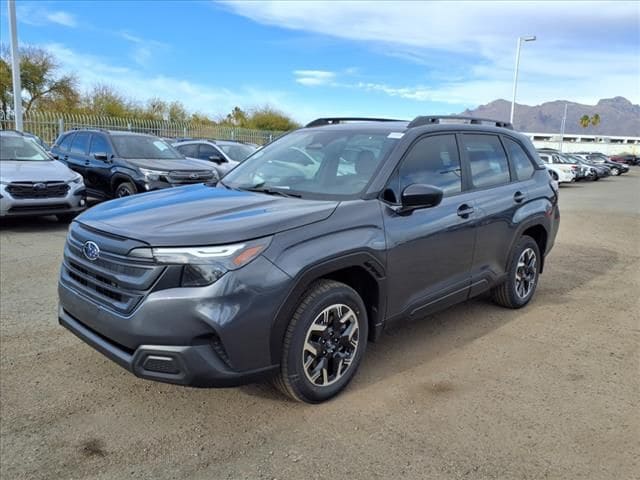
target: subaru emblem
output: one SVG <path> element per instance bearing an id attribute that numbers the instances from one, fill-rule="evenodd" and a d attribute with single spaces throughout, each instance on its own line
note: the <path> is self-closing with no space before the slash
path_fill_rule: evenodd
<path id="1" fill-rule="evenodd" d="M 196 179 L 200 176 L 196 173 L 191 173 L 189 176 L 190 179 Z"/>
<path id="2" fill-rule="evenodd" d="M 48 186 L 44 183 L 36 183 L 33 185 L 33 189 L 37 191 L 41 191 L 46 189 L 47 187 Z"/>
<path id="3" fill-rule="evenodd" d="M 92 241 L 86 241 L 83 246 L 83 253 L 86 258 L 91 261 L 96 261 L 99 257 L 100 249 L 96 243 Z"/>

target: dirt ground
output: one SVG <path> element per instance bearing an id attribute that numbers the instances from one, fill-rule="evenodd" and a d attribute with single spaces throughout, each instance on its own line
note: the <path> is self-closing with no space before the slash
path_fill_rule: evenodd
<path id="1" fill-rule="evenodd" d="M 4 221 L 0 231 L 1 314 L 0 329 L 1 471 L 3 479 L 239 479 L 374 479 L 378 478 L 443 479 L 638 479 L 640 470 L 640 304 L 640 166 L 626 176 L 561 188 L 561 228 L 534 301 L 523 311 L 509 311 L 481 298 L 388 332 L 377 344 L 370 344 L 363 365 L 351 386 L 334 401 L 315 407 L 287 401 L 265 384 L 225 390 L 197 390 L 140 380 L 108 360 L 58 325 L 56 315 L 56 282 L 66 230 L 52 219 Z"/>

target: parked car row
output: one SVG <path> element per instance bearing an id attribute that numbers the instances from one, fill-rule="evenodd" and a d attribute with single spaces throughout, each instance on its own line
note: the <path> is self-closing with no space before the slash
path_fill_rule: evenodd
<path id="1" fill-rule="evenodd" d="M 155 136 L 137 133 L 96 129 L 79 129 L 62 133 L 50 148 L 43 140 L 34 134 L 2 130 L 2 191 L 0 216 L 56 214 L 60 220 L 68 220 L 85 207 L 88 196 L 100 200 L 129 196 L 137 193 L 202 182 L 216 183 L 221 177 L 256 150 L 258 146 L 231 141 L 184 139 L 170 142 Z M 68 179 L 73 179 L 73 188 L 67 187 Z"/>
<path id="2" fill-rule="evenodd" d="M 611 175 L 618 176 L 628 172 L 629 168 L 626 164 L 609 160 L 609 158 L 603 154 L 595 152 L 562 153 L 558 150 L 549 148 L 543 148 L 537 150 L 538 155 L 545 165 L 551 177 L 559 183 L 570 183 L 576 181 L 596 181 Z"/>

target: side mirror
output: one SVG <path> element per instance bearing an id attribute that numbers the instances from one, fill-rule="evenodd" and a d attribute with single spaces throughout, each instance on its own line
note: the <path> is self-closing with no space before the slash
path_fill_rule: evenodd
<path id="1" fill-rule="evenodd" d="M 94 154 L 94 158 L 97 160 L 104 161 L 104 162 L 108 161 L 108 154 L 104 152 L 99 152 L 101 153 L 96 153 Z"/>
<path id="2" fill-rule="evenodd" d="M 401 209 L 403 213 L 406 213 L 419 208 L 429 208 L 437 206 L 441 202 L 443 195 L 443 191 L 435 186 L 422 184 L 411 184 L 404 189 L 401 196 Z"/>
<path id="3" fill-rule="evenodd" d="M 214 154 L 210 156 L 209 157 L 209 161 L 211 161 L 218 164 L 225 163 L 227 160 L 218 154 Z"/>

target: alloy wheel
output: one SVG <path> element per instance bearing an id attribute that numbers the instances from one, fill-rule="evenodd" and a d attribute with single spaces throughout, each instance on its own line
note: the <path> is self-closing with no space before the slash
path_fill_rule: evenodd
<path id="1" fill-rule="evenodd" d="M 515 277 L 515 286 L 516 294 L 522 299 L 527 298 L 534 289 L 537 278 L 537 261 L 536 254 L 532 248 L 526 248 L 521 254 L 518 260 Z"/>
<path id="2" fill-rule="evenodd" d="M 315 386 L 326 387 L 336 382 L 349 370 L 355 357 L 359 343 L 359 332 L 358 317 L 352 308 L 343 304 L 335 304 L 326 308 L 314 319 L 307 332 L 302 354 L 303 369 L 308 380 Z"/>
<path id="3" fill-rule="evenodd" d="M 116 193 L 116 195 L 119 199 L 120 198 L 132 195 L 131 194 L 131 192 L 125 187 L 119 187 Z"/>

